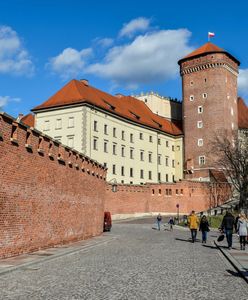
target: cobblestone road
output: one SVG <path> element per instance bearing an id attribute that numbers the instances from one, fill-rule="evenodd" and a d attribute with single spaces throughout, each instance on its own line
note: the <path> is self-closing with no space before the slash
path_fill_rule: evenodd
<path id="1" fill-rule="evenodd" d="M 189 232 L 174 230 L 173 232 L 152 230 L 151 224 L 130 222 L 115 224 L 110 235 L 117 238 L 107 243 L 95 247 L 89 250 L 75 253 L 17 270 L 7 274 L 3 274 L 0 278 L 0 299 L 95 299 L 125 299 L 129 300 L 136 299 L 174 299 L 229 300 L 233 299 L 248 300 L 248 284 L 241 278 L 237 274 L 210 242 L 204 247 L 200 242 L 193 244 L 188 241 Z"/>

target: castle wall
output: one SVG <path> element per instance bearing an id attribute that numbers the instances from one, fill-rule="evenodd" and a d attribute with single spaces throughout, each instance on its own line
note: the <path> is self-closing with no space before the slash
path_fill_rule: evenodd
<path id="1" fill-rule="evenodd" d="M 5 114 L 0 113 L 0 235 L 0 257 L 7 257 L 81 239 L 85 239 L 102 233 L 103 225 L 103 217 L 106 182 L 106 170 L 99 164 L 71 149 L 63 146 L 40 132 L 15 121 Z"/>
<path id="2" fill-rule="evenodd" d="M 117 192 L 112 192 L 112 186 L 108 185 L 105 204 L 105 210 L 110 211 L 113 216 L 113 219 L 123 218 L 133 216 L 142 216 L 160 213 L 166 215 L 177 214 L 177 209 L 176 205 L 179 204 L 179 211 L 180 215 L 188 214 L 193 210 L 200 212 L 219 205 L 228 199 L 229 191 L 228 187 L 221 187 L 221 192 L 216 189 L 214 190 L 208 183 L 188 181 L 184 180 L 173 184 L 152 184 L 140 186 L 120 185 L 117 186 Z M 218 193 L 218 203 L 216 203 L 217 197 L 215 197 Z"/>

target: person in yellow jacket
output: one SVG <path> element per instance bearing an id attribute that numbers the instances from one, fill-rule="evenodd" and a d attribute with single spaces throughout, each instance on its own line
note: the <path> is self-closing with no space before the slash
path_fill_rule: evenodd
<path id="1" fill-rule="evenodd" d="M 192 211 L 192 212 L 188 218 L 188 225 L 191 232 L 192 239 L 192 243 L 194 243 L 196 241 L 197 231 L 199 224 L 199 220 L 197 216 L 195 215 L 195 211 Z"/>

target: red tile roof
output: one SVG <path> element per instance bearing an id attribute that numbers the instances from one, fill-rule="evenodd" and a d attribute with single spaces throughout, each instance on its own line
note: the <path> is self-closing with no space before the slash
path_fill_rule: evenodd
<path id="1" fill-rule="evenodd" d="M 21 118 L 21 121 L 26 125 L 30 127 L 34 127 L 34 115 L 30 113 L 30 114 L 27 115 Z"/>
<path id="2" fill-rule="evenodd" d="M 234 57 L 226 51 L 223 49 L 210 42 L 208 42 L 199 48 L 195 50 L 183 58 L 178 61 L 178 64 L 182 63 L 182 62 L 191 58 L 197 57 L 200 56 L 207 54 L 214 53 L 224 53 L 226 54 L 239 64 L 240 66 L 240 62 Z"/>
<path id="3" fill-rule="evenodd" d="M 240 96 L 238 99 L 238 127 L 241 129 L 248 129 L 248 108 L 245 103 L 243 99 Z"/>
<path id="4" fill-rule="evenodd" d="M 116 97 L 97 89 L 78 80 L 72 80 L 46 101 L 40 105 L 32 109 L 32 111 L 37 112 L 40 110 L 78 104 L 87 103 L 111 112 L 111 113 L 125 118 L 134 122 L 154 128 L 173 135 L 182 135 L 182 126 L 181 122 L 172 122 L 153 113 L 144 102 L 130 96 Z"/>

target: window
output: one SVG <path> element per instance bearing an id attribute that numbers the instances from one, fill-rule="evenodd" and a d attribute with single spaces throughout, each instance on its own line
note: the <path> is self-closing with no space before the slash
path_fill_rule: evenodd
<path id="1" fill-rule="evenodd" d="M 69 117 L 68 120 L 68 128 L 74 128 L 74 117 Z"/>
<path id="2" fill-rule="evenodd" d="M 61 129 L 62 127 L 62 120 L 60 119 L 56 119 L 56 125 L 55 129 Z"/>
<path id="3" fill-rule="evenodd" d="M 116 137 L 116 128 L 114 126 L 113 131 L 113 137 Z"/>
<path id="4" fill-rule="evenodd" d="M 116 155 L 116 150 L 117 146 L 114 142 L 113 147 L 113 155 Z"/>
<path id="5" fill-rule="evenodd" d="M 50 122 L 51 121 L 47 120 L 44 122 L 44 131 L 49 131 L 50 129 Z"/>
<path id="6" fill-rule="evenodd" d="M 108 151 L 107 147 L 108 143 L 107 141 L 104 141 L 104 152 L 107 153 Z"/>
<path id="7" fill-rule="evenodd" d="M 175 168 L 175 160 L 173 158 L 172 163 L 172 167 Z"/>
<path id="8" fill-rule="evenodd" d="M 130 134 L 130 142 L 133 143 L 133 134 Z"/>
<path id="9" fill-rule="evenodd" d="M 233 130 L 234 128 L 234 123 L 232 121 L 231 126 Z"/>
<path id="10" fill-rule="evenodd" d="M 148 176 L 149 180 L 152 180 L 152 171 L 149 171 Z"/>
<path id="11" fill-rule="evenodd" d="M 125 140 L 125 132 L 123 130 L 121 133 L 122 140 Z"/>
<path id="12" fill-rule="evenodd" d="M 140 160 L 143 161 L 144 161 L 144 151 L 142 149 L 140 152 Z"/>
<path id="13" fill-rule="evenodd" d="M 93 138 L 93 150 L 98 150 L 98 139 L 97 138 Z"/>
<path id="14" fill-rule="evenodd" d="M 55 140 L 59 142 L 61 142 L 62 138 L 61 136 L 57 136 L 53 138 L 55 139 Z"/>
<path id="15" fill-rule="evenodd" d="M 190 99 L 189 97 L 190 101 L 192 101 L 194 100 L 194 95 L 190 95 Z"/>
<path id="16" fill-rule="evenodd" d="M 112 165 L 112 174 L 115 175 L 116 175 L 116 165 L 114 165 L 116 164 Z"/>
<path id="17" fill-rule="evenodd" d="M 161 145 L 161 140 L 162 139 L 158 138 L 158 145 Z"/>
<path id="18" fill-rule="evenodd" d="M 67 145 L 72 148 L 74 147 L 74 136 L 72 135 L 73 136 L 68 136 L 67 139 Z"/>
<path id="19" fill-rule="evenodd" d="M 176 195 L 180 194 L 179 193 L 177 188 L 176 191 Z"/>
<path id="20" fill-rule="evenodd" d="M 107 135 L 108 133 L 108 127 L 105 123 L 104 128 L 104 134 Z"/>
<path id="21" fill-rule="evenodd" d="M 158 155 L 158 164 L 161 165 L 161 155 Z"/>
<path id="22" fill-rule="evenodd" d="M 198 146 L 203 146 L 203 139 L 198 139 Z"/>
<path id="23" fill-rule="evenodd" d="M 166 182 L 168 182 L 168 174 L 166 174 L 165 178 L 166 176 Z"/>
<path id="24" fill-rule="evenodd" d="M 161 173 L 158 173 L 158 181 L 161 181 Z"/>
<path id="25" fill-rule="evenodd" d="M 168 166 L 169 166 L 169 157 L 165 157 L 165 165 Z"/>
<path id="26" fill-rule="evenodd" d="M 198 106 L 198 114 L 199 114 L 203 113 L 203 106 Z"/>
<path id="27" fill-rule="evenodd" d="M 174 145 L 172 145 L 172 151 L 174 151 Z"/>
<path id="28" fill-rule="evenodd" d="M 152 142 L 152 136 L 149 136 L 149 142 Z"/>
<path id="29" fill-rule="evenodd" d="M 183 195 L 183 189 L 180 190 L 181 195 Z"/>
<path id="30" fill-rule="evenodd" d="M 144 179 L 144 170 L 142 168 L 140 171 L 140 178 L 143 179 Z"/>
<path id="31" fill-rule="evenodd" d="M 166 141 L 166 147 L 169 147 L 169 141 Z"/>
<path id="32" fill-rule="evenodd" d="M 140 133 L 139 136 L 140 136 L 140 140 L 143 140 L 143 133 Z"/>
<path id="33" fill-rule="evenodd" d="M 161 189 L 158 190 L 158 194 L 160 197 L 161 193 Z"/>
<path id="34" fill-rule="evenodd" d="M 193 86 L 194 83 L 192 82 L 194 81 L 190 81 L 190 86 Z"/>
<path id="35" fill-rule="evenodd" d="M 152 153 L 149 153 L 148 155 L 148 159 L 149 163 L 152 163 Z"/>
<path id="36" fill-rule="evenodd" d="M 103 164 L 106 169 L 107 167 L 107 163 L 105 161 Z"/>
<path id="37" fill-rule="evenodd" d="M 205 156 L 199 156 L 199 165 L 204 165 L 205 163 Z"/>
<path id="38" fill-rule="evenodd" d="M 133 168 L 130 168 L 130 177 L 133 177 Z"/>
<path id="39" fill-rule="evenodd" d="M 197 124 L 198 129 L 199 128 L 203 128 L 203 122 L 202 121 L 198 121 Z"/>
<path id="40" fill-rule="evenodd" d="M 126 175 L 124 173 L 124 166 L 122 166 L 121 169 L 121 176 L 122 176 Z"/>
<path id="41" fill-rule="evenodd" d="M 172 179 L 174 183 L 175 181 L 175 175 L 172 175 Z"/>
<path id="42" fill-rule="evenodd" d="M 130 148 L 130 159 L 134 159 L 134 149 L 132 148 Z"/>
<path id="43" fill-rule="evenodd" d="M 125 157 L 125 146 L 121 146 L 121 156 L 124 157 Z"/>
<path id="44" fill-rule="evenodd" d="M 204 99 L 207 98 L 207 93 L 203 93 L 202 96 Z"/>
<path id="45" fill-rule="evenodd" d="M 94 123 L 93 128 L 96 133 L 98 130 L 98 125 L 97 121 L 94 121 Z"/>
<path id="46" fill-rule="evenodd" d="M 231 106 L 231 114 L 233 117 L 234 113 L 233 108 Z"/>

